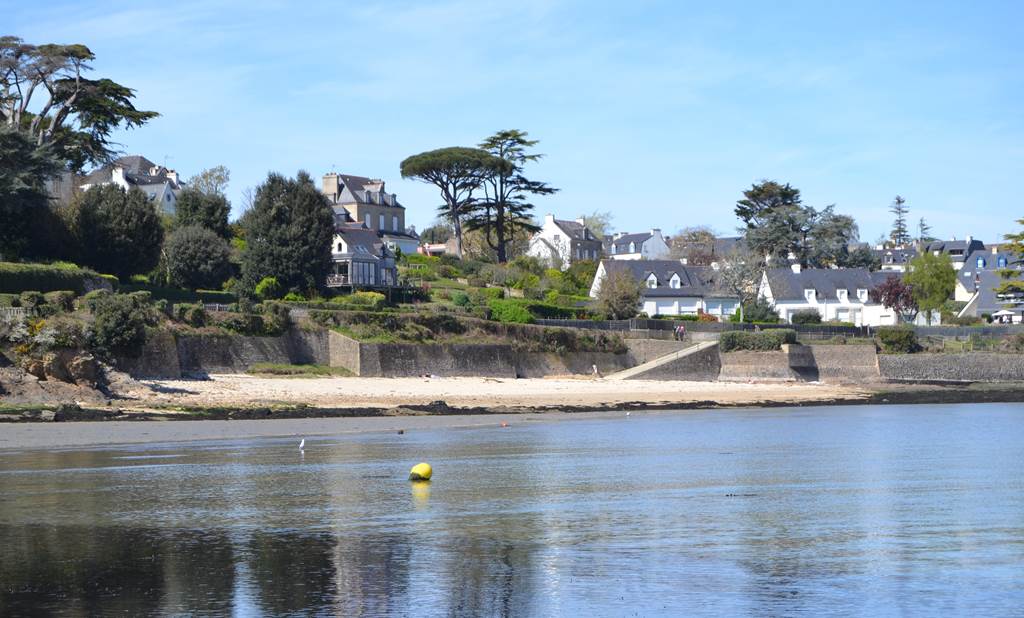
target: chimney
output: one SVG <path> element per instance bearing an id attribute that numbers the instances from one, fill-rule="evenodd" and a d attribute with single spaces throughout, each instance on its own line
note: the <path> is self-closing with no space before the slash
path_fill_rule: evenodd
<path id="1" fill-rule="evenodd" d="M 177 185 L 179 181 L 177 172 L 174 170 L 166 170 L 166 176 L 171 182 L 173 184 Z"/>
<path id="2" fill-rule="evenodd" d="M 627 232 L 616 232 L 614 235 L 614 239 L 617 240 L 627 235 Z"/>
<path id="3" fill-rule="evenodd" d="M 582 217 L 580 217 L 575 220 L 575 221 L 582 226 L 586 227 L 585 219 Z"/>
<path id="4" fill-rule="evenodd" d="M 965 241 L 968 247 L 969 247 L 972 241 L 973 241 L 973 237 L 972 235 L 968 235 L 965 237 Z"/>
<path id="5" fill-rule="evenodd" d="M 124 168 L 118 166 L 113 167 L 111 172 L 112 176 L 112 183 L 120 185 L 125 185 L 126 183 L 124 175 Z"/>
<path id="6" fill-rule="evenodd" d="M 997 254 L 999 250 L 999 246 L 997 245 L 992 245 L 992 254 L 995 255 Z"/>
<path id="7" fill-rule="evenodd" d="M 801 264 L 798 262 L 794 262 L 796 263 L 791 264 L 791 268 L 792 272 L 796 274 L 800 274 L 802 270 Z"/>
<path id="8" fill-rule="evenodd" d="M 332 172 L 324 175 L 322 179 L 322 191 L 326 196 L 330 198 L 332 202 L 336 202 L 340 193 L 339 178 L 337 174 Z"/>
<path id="9" fill-rule="evenodd" d="M 545 215 L 545 224 L 554 224 L 554 215 L 549 213 Z"/>
<path id="10" fill-rule="evenodd" d="M 654 237 L 661 237 L 662 235 L 661 230 L 657 228 L 653 228 L 650 232 L 653 238 Z"/>

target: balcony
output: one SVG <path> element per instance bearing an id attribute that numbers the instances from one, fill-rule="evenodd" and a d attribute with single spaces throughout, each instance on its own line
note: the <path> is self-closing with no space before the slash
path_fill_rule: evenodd
<path id="1" fill-rule="evenodd" d="M 326 283 L 327 287 L 338 287 L 350 285 L 351 281 L 349 275 L 337 274 L 329 274 L 326 279 Z"/>

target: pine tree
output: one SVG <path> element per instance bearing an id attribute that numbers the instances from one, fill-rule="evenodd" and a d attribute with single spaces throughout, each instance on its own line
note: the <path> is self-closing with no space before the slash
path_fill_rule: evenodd
<path id="1" fill-rule="evenodd" d="M 931 226 L 927 224 L 925 219 L 923 217 L 919 219 L 918 228 L 918 240 L 923 243 L 925 242 L 929 242 L 936 239 L 931 234 Z"/>
<path id="2" fill-rule="evenodd" d="M 894 199 L 890 212 L 896 216 L 890 236 L 890 240 L 894 246 L 902 246 L 910 243 L 910 237 L 907 222 L 907 215 L 909 210 L 905 205 L 905 199 L 898 195 Z"/>

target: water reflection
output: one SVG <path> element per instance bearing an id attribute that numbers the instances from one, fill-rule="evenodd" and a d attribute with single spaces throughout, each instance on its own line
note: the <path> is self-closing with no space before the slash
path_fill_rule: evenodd
<path id="1" fill-rule="evenodd" d="M 516 427 L 512 430 L 423 432 L 402 437 L 364 436 L 310 442 L 303 457 L 290 441 L 144 446 L 131 449 L 0 454 L 0 616 L 57 613 L 68 615 L 378 615 L 405 614 L 494 616 L 640 612 L 645 615 L 820 613 L 841 607 L 850 613 L 1007 613 L 1024 601 L 1024 489 L 1017 473 L 1024 451 L 1021 410 L 1007 406 L 966 406 L 935 409 L 907 408 L 694 413 L 616 421 Z M 404 480 L 410 462 L 425 459 L 445 472 L 426 484 Z"/>

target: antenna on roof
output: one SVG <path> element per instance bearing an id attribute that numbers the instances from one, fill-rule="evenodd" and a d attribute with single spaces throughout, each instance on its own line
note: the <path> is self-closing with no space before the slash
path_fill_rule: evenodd
<path id="1" fill-rule="evenodd" d="M 164 155 L 163 160 L 163 167 L 167 169 L 167 164 L 168 160 L 173 158 L 173 156 L 168 155 Z"/>

